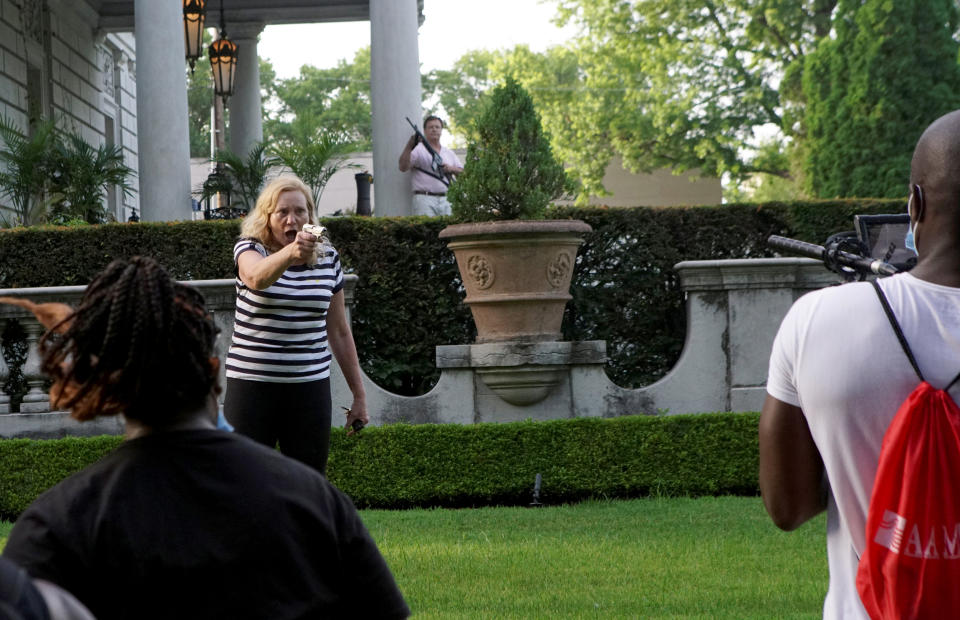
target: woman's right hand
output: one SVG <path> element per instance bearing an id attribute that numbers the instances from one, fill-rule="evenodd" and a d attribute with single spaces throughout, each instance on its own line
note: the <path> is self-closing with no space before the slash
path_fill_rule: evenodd
<path id="1" fill-rule="evenodd" d="M 292 264 L 302 264 L 314 259 L 316 250 L 316 237 L 312 234 L 301 231 L 297 233 L 296 239 L 287 245 L 283 251 L 287 252 Z"/>

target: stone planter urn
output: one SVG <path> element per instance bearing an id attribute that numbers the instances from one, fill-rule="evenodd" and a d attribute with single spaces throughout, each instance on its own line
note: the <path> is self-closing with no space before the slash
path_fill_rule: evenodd
<path id="1" fill-rule="evenodd" d="M 439 235 L 454 253 L 467 294 L 465 302 L 470 308 L 478 331 L 477 343 L 513 341 L 530 343 L 561 340 L 561 325 L 564 307 L 571 298 L 569 291 L 576 254 L 584 234 L 593 230 L 587 223 L 577 220 L 509 220 L 457 224 L 446 227 Z"/>

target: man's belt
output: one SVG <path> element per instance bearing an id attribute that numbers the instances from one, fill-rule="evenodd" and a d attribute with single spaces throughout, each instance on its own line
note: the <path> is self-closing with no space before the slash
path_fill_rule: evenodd
<path id="1" fill-rule="evenodd" d="M 446 195 L 445 193 L 432 192 L 419 190 L 414 190 L 413 194 L 420 195 L 425 195 L 429 196 L 442 197 Z"/>

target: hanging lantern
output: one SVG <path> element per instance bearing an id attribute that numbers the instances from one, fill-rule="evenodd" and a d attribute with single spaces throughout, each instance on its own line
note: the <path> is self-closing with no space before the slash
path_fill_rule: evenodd
<path id="1" fill-rule="evenodd" d="M 190 66 L 192 73 L 196 62 L 202 54 L 202 45 L 205 17 L 205 0 L 183 0 L 183 14 L 186 58 Z"/>
<path id="2" fill-rule="evenodd" d="M 216 212 L 219 211 L 226 212 L 231 205 L 232 182 L 224 170 L 222 163 L 218 162 L 203 184 L 203 203 L 204 219 L 221 219 Z M 216 207 L 212 205 L 216 197 Z"/>
<path id="3" fill-rule="evenodd" d="M 228 39 L 225 24 L 222 0 L 221 1 L 220 37 L 209 46 L 209 55 L 214 78 L 214 86 L 215 94 L 222 97 L 225 105 L 227 98 L 233 94 L 234 82 L 237 58 L 237 45 Z"/>

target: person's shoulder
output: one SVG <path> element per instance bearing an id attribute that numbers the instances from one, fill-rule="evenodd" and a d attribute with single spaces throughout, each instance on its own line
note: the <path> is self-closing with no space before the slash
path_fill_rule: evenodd
<path id="1" fill-rule="evenodd" d="M 250 250 L 254 250 L 266 256 L 267 250 L 261 241 L 255 238 L 249 237 L 241 237 L 235 242 L 234 249 L 234 253 L 236 254 L 243 251 Z"/>
<path id="2" fill-rule="evenodd" d="M 800 305 L 839 304 L 848 303 L 855 300 L 871 297 L 876 298 L 876 294 L 871 283 L 864 281 L 857 281 L 828 286 L 806 293 L 799 298 L 796 303 Z"/>
<path id="3" fill-rule="evenodd" d="M 960 288 L 938 284 L 915 277 L 909 272 L 904 272 L 878 281 L 884 293 L 896 293 L 922 295 L 930 295 L 948 297 L 960 297 Z"/>
<path id="4" fill-rule="evenodd" d="M 803 294 L 791 305 L 783 320 L 783 326 L 794 324 L 798 326 L 809 326 L 814 323 L 828 322 L 833 323 L 850 318 L 854 319 L 864 311 L 867 304 L 876 303 L 876 295 L 871 284 L 867 282 L 851 282 L 817 289 Z"/>

